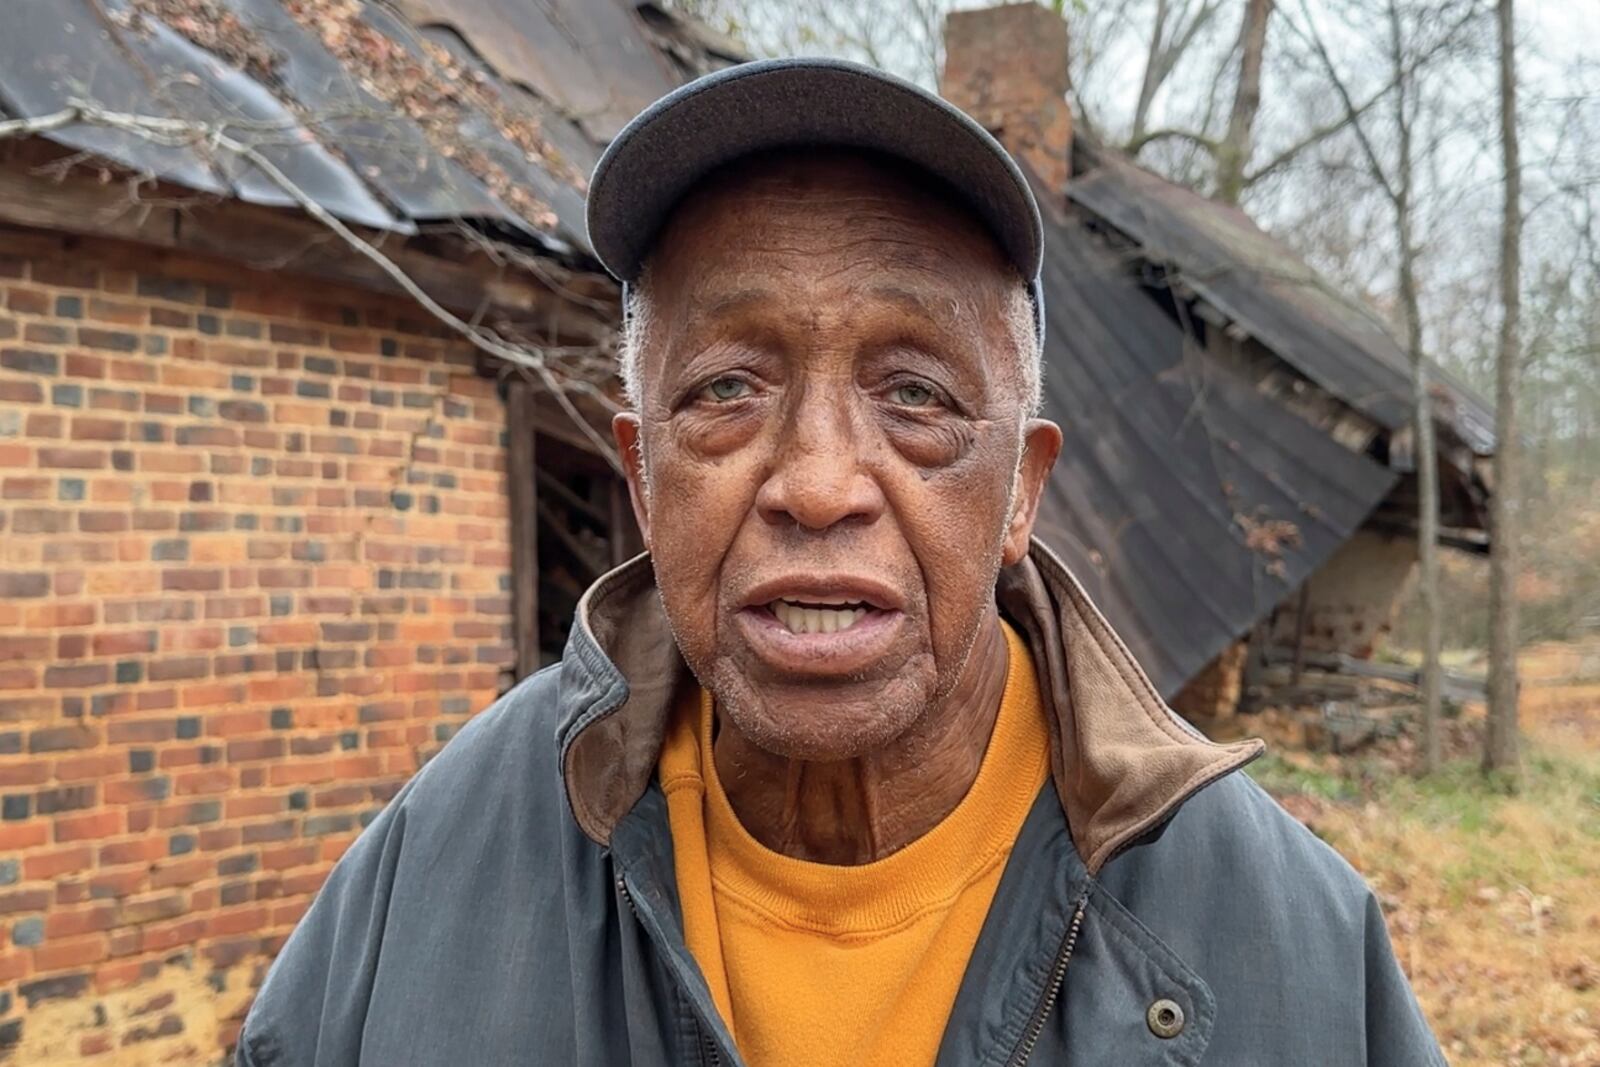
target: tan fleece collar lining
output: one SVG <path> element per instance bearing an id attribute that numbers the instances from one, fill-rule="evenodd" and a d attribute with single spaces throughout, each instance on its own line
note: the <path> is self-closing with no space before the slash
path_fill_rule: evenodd
<path id="1" fill-rule="evenodd" d="M 1000 573 L 996 600 L 1026 638 L 1033 654 L 1050 723 L 1052 776 L 1075 846 L 1091 875 L 1122 848 L 1159 825 L 1196 791 L 1255 759 L 1265 748 L 1257 739 L 1222 746 L 1207 741 L 1166 707 L 1141 669 L 1074 578 L 1048 549 L 1035 539 L 1028 558 Z M 678 685 L 694 684 L 676 649 L 657 593 L 648 556 L 641 556 L 597 580 L 578 605 L 575 642 L 588 638 L 620 673 L 627 691 L 612 708 L 601 707 L 612 688 L 594 695 L 595 708 L 578 716 L 565 743 L 563 768 L 567 793 L 578 824 L 593 840 L 605 845 L 616 822 L 633 807 L 653 775 Z"/>

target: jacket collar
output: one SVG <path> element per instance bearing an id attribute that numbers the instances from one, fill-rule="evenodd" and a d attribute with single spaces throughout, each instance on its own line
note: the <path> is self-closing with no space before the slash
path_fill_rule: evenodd
<path id="1" fill-rule="evenodd" d="M 1163 823 L 1195 792 L 1255 759 L 1265 748 L 1257 739 L 1224 745 L 1212 744 L 1170 710 L 1077 581 L 1051 551 L 1035 540 L 1026 559 L 1002 571 L 995 590 L 998 604 L 1029 641 L 1050 717 L 1052 778 L 1076 848 L 1091 875 L 1113 855 Z M 677 688 L 695 683 L 679 655 L 658 595 L 649 556 L 642 555 L 601 577 L 583 596 L 561 669 L 564 713 L 558 732 L 565 789 L 576 822 L 592 840 L 607 846 L 614 827 L 644 793 L 656 766 Z"/>

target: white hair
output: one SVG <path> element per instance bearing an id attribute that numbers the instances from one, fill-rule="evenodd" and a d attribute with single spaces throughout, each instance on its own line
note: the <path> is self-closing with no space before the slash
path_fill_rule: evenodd
<path id="1" fill-rule="evenodd" d="M 1037 415 L 1042 401 L 1042 346 L 1036 326 L 1036 314 L 1028 287 L 1020 278 L 1008 290 L 1003 312 L 1005 324 L 1020 359 L 1025 406 L 1024 417 Z M 619 352 L 619 371 L 627 403 L 637 411 L 640 405 L 642 354 L 654 317 L 647 266 L 636 281 L 630 284 L 624 310 Z"/>

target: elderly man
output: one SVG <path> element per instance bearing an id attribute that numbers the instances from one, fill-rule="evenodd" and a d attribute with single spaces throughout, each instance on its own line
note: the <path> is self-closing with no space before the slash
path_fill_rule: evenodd
<path id="1" fill-rule="evenodd" d="M 241 1065 L 750 1064 L 1407 1065 L 1443 1062 L 1391 953 L 1378 906 L 1355 874 L 1238 772 L 1260 745 L 1210 745 L 1167 709 L 1071 576 L 1029 533 L 1062 436 L 1040 419 L 1040 218 L 1022 174 L 984 130 L 933 96 L 863 68 L 821 60 L 755 63 L 694 82 L 647 109 L 613 143 L 592 180 L 589 228 L 596 253 L 630 287 L 623 378 L 635 409 L 614 424 L 648 554 L 599 580 L 582 601 L 565 657 L 477 718 L 395 800 L 343 859 L 264 983 L 238 1043 Z"/>

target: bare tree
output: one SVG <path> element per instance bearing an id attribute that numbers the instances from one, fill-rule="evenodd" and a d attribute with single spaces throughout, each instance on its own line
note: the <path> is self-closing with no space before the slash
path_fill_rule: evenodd
<path id="1" fill-rule="evenodd" d="M 1421 107 L 1419 54 L 1440 54 L 1475 15 L 1471 0 L 1453 12 L 1450 4 L 1428 11 L 1428 21 L 1449 26 L 1443 39 L 1427 44 L 1407 30 L 1399 0 L 1384 0 L 1385 48 L 1390 87 L 1389 107 L 1380 113 L 1359 106 L 1303 0 L 1300 23 L 1294 31 L 1309 44 L 1339 100 L 1369 176 L 1391 211 L 1397 256 L 1397 296 L 1404 325 L 1405 347 L 1413 377 L 1413 421 L 1411 432 L 1418 490 L 1419 591 L 1423 620 L 1422 711 L 1422 749 L 1420 767 L 1425 773 L 1436 770 L 1440 762 L 1439 721 L 1441 702 L 1441 634 L 1438 555 L 1439 511 L 1438 451 L 1435 438 L 1429 364 L 1425 354 L 1418 267 L 1421 250 L 1418 234 L 1418 130 Z M 1386 163 L 1373 127 L 1387 117 L 1386 140 L 1392 140 L 1392 161 Z"/>
<path id="2" fill-rule="evenodd" d="M 1244 17 L 1239 37 L 1240 68 L 1227 130 L 1214 155 L 1216 163 L 1215 196 L 1226 203 L 1237 204 L 1246 186 L 1246 169 L 1252 154 L 1254 125 L 1261 102 L 1261 81 L 1268 27 L 1275 0 L 1246 0 Z"/>
<path id="3" fill-rule="evenodd" d="M 1519 768 L 1517 647 L 1518 643 L 1517 538 L 1520 533 L 1517 467 L 1517 380 L 1520 367 L 1522 180 L 1517 123 L 1514 0 L 1498 0 L 1499 100 L 1504 195 L 1500 257 L 1501 318 L 1496 355 L 1496 450 L 1493 460 L 1494 495 L 1491 502 L 1490 617 L 1488 716 L 1484 756 L 1484 770 L 1515 776 Z"/>
<path id="4" fill-rule="evenodd" d="M 1195 41 L 1197 36 L 1216 15 L 1221 6 L 1221 0 L 1201 0 L 1197 5 L 1185 0 L 1156 0 L 1141 83 L 1128 140 L 1129 152 L 1136 152 L 1146 141 L 1151 110 L 1161 89 Z"/>

